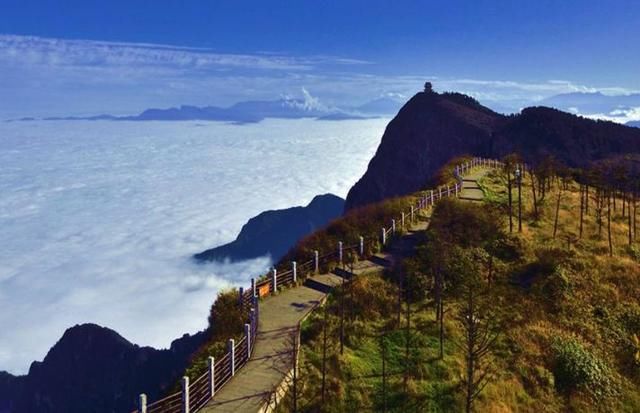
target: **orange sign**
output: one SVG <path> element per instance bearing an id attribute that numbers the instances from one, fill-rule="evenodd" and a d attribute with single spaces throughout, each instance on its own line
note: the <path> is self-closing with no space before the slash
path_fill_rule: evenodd
<path id="1" fill-rule="evenodd" d="M 259 297 L 263 297 L 268 295 L 270 291 L 270 284 L 266 284 L 264 285 L 263 285 L 258 288 L 258 295 Z"/>

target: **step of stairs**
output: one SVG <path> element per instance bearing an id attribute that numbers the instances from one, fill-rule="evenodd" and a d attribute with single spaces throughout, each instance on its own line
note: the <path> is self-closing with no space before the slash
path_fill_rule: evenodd
<path id="1" fill-rule="evenodd" d="M 338 275 L 332 274 L 322 274 L 318 275 L 315 275 L 306 279 L 303 286 L 325 293 L 329 293 L 335 286 L 342 284 L 344 279 Z"/>

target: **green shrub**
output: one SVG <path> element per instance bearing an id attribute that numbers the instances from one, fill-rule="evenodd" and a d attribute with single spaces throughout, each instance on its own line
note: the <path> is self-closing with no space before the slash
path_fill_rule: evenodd
<path id="1" fill-rule="evenodd" d="M 535 376 L 538 383 L 540 385 L 543 387 L 554 387 L 555 381 L 553 374 L 542 366 L 535 366 L 534 369 Z"/>
<path id="2" fill-rule="evenodd" d="M 525 255 L 527 247 L 526 243 L 523 238 L 511 236 L 505 236 L 496 240 L 491 247 L 494 255 L 498 258 L 504 261 L 515 261 L 521 259 Z"/>
<path id="3" fill-rule="evenodd" d="M 626 333 L 631 334 L 640 333 L 640 305 L 633 303 L 625 305 L 624 311 L 620 314 L 619 319 Z"/>
<path id="4" fill-rule="evenodd" d="M 552 300 L 552 302 L 557 304 L 564 301 L 571 289 L 571 285 L 570 280 L 567 274 L 567 270 L 562 266 L 557 266 L 551 274 L 547 276 L 542 285 L 542 291 L 544 295 Z"/>
<path id="5" fill-rule="evenodd" d="M 552 344 L 552 348 L 554 355 L 554 367 L 553 371 L 557 388 L 562 391 L 570 393 L 577 390 L 585 392 L 596 400 L 600 400 L 616 394 L 616 387 L 612 371 L 606 362 L 591 352 L 575 337 L 555 338 Z"/>
<path id="6" fill-rule="evenodd" d="M 238 290 L 234 288 L 229 290 L 221 291 L 218 295 L 210 310 L 208 319 L 210 332 L 212 336 L 218 339 L 223 340 L 243 334 L 244 323 L 246 323 L 248 312 L 241 308 L 238 301 Z"/>
<path id="7" fill-rule="evenodd" d="M 640 248 L 637 244 L 633 244 L 627 247 L 627 251 L 630 257 L 636 261 L 640 262 Z"/>

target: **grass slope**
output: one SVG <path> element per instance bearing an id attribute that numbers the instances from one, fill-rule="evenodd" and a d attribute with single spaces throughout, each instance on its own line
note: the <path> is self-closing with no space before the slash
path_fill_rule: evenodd
<path id="1" fill-rule="evenodd" d="M 514 233 L 510 235 L 504 222 L 505 234 L 500 240 L 493 269 L 495 280 L 490 289 L 491 315 L 499 324 L 500 334 L 486 361 L 490 381 L 475 402 L 474 410 L 485 412 L 588 412 L 605 411 L 640 412 L 640 366 L 637 359 L 639 349 L 633 335 L 640 335 L 640 286 L 639 243 L 628 247 L 626 219 L 621 216 L 621 201 L 617 200 L 612 227 L 614 257 L 609 257 L 606 229 L 599 236 L 593 203 L 586 217 L 582 239 L 577 239 L 580 212 L 578 187 L 574 182 L 562 193 L 557 235 L 553 237 L 557 184 L 541 205 L 539 220 L 533 217 L 531 189 L 527 181 L 523 186 L 523 233 L 517 233 L 517 215 L 514 219 Z M 324 311 L 319 310 L 303 324 L 299 380 L 298 411 L 314 412 L 373 411 L 416 412 L 464 412 L 464 391 L 465 357 L 461 346 L 463 331 L 457 317 L 464 303 L 453 279 L 445 299 L 444 336 L 444 358 L 439 358 L 439 327 L 435 319 L 432 275 L 420 251 L 400 267 L 386 273 L 358 277 L 343 290 L 339 289 L 332 294 L 326 306 L 327 329 L 326 388 L 324 402 L 321 395 Z M 484 178 L 481 183 L 487 202 L 480 208 L 495 209 L 506 218 L 506 184 L 498 172 Z M 401 273 L 410 279 L 414 298 L 407 318 L 407 305 L 403 303 L 398 317 L 398 280 Z M 345 348 L 340 355 L 340 318 L 343 298 L 345 303 Z M 291 412 L 292 399 L 291 391 L 278 409 Z M 383 393 L 382 367 L 383 351 L 385 355 L 386 386 Z"/>

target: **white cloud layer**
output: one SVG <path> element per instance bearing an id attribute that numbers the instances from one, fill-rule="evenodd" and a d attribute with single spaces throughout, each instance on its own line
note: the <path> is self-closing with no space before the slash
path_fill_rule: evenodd
<path id="1" fill-rule="evenodd" d="M 196 265 L 190 259 L 191 254 L 233 240 L 247 219 L 265 210 L 307 204 L 315 194 L 330 192 L 343 196 L 365 170 L 388 120 L 325 122 L 308 120 L 267 120 L 257 124 L 239 126 L 213 122 L 0 122 L 0 246 L 0 369 L 23 374 L 33 359 L 41 359 L 69 325 L 90 321 L 113 328 L 135 343 L 163 347 L 184 332 L 195 332 L 205 326 L 209 307 L 218 291 L 228 285 L 247 284 L 250 277 L 258 275 L 269 264 L 266 258 L 233 265 Z"/>
<path id="2" fill-rule="evenodd" d="M 626 123 L 632 121 L 640 121 L 640 107 L 635 107 L 631 108 L 616 109 L 608 113 L 602 113 L 588 114 L 584 116 L 594 119 L 606 120 L 615 122 L 620 123 Z"/>

